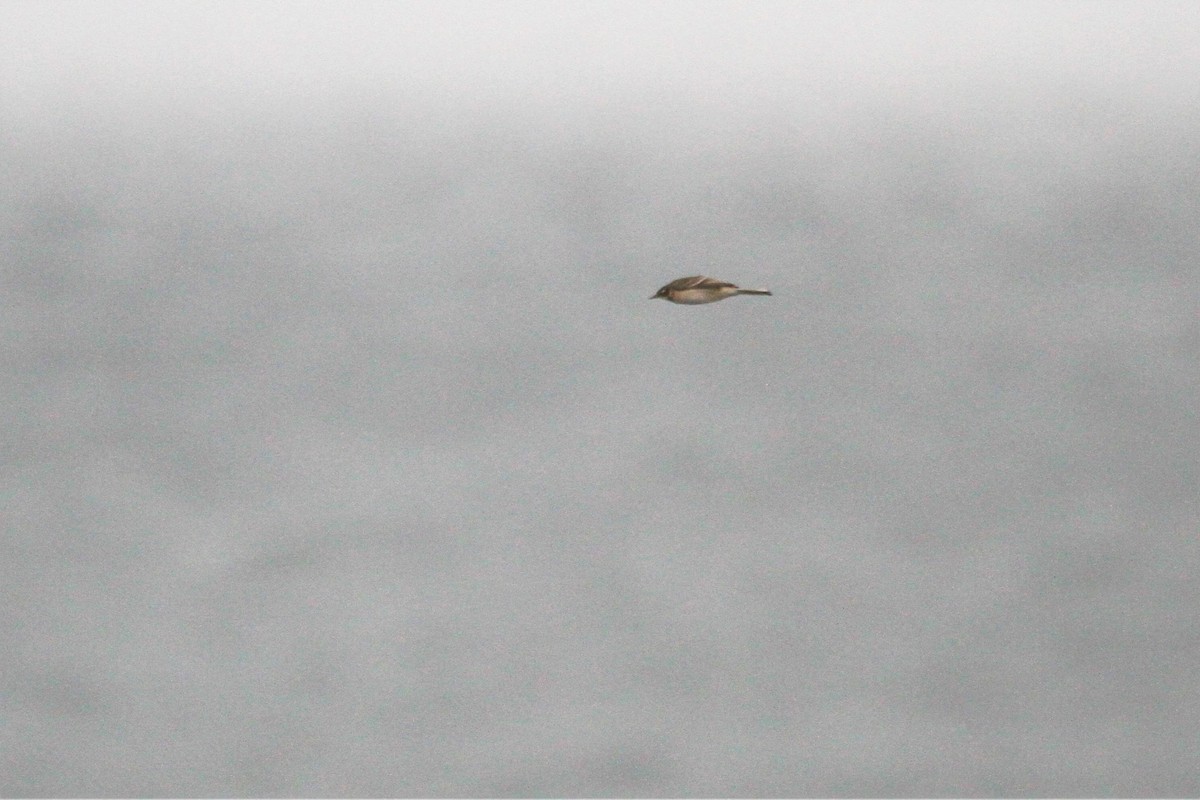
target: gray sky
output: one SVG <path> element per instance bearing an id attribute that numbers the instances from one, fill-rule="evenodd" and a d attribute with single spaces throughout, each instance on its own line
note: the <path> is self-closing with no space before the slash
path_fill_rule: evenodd
<path id="1" fill-rule="evenodd" d="M 824 101 L 823 106 L 899 96 L 1002 87 L 1034 91 L 1081 83 L 1152 95 L 1191 96 L 1200 55 L 1194 39 L 1200 16 L 1193 3 L 1012 3 L 969 6 L 956 3 L 530 3 L 357 3 L 352 10 L 335 3 L 46 3 L 8 3 L 0 12 L 5 98 L 31 109 L 57 100 L 101 106 L 153 101 L 197 105 L 227 96 L 314 101 L 339 93 L 420 100 L 453 106 L 522 103 L 581 109 L 671 98 L 737 113 L 739 103 Z M 828 108 L 807 108 L 805 113 L 830 114 Z"/>
<path id="2" fill-rule="evenodd" d="M 1007 795 L 1185 796 L 1200 793 L 1198 649 L 1200 305 L 1200 116 L 1195 4 L 7 4 L 0 7 L 0 388 L 3 392 L 0 671 L 0 793 L 7 795 Z M 646 300 L 663 282 L 699 272 L 775 292 L 691 309 Z"/>

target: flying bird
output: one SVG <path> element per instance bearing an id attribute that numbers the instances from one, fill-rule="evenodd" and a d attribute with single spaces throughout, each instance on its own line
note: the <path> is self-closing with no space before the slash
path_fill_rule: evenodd
<path id="1" fill-rule="evenodd" d="M 691 305 L 711 303 L 737 295 L 772 295 L 770 291 L 763 289 L 743 289 L 733 284 L 702 276 L 693 276 L 677 279 L 660 288 L 650 299 L 662 298 L 678 304 L 687 304 Z"/>

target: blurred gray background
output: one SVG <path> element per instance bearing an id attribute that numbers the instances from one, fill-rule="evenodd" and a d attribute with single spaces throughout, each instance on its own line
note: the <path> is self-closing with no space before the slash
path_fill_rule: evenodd
<path id="1" fill-rule="evenodd" d="M 0 793 L 7 795 L 1194 795 L 1200 792 L 1200 420 L 1200 7 L 1193 3 L 442 3 L 7 3 L 0 7 L 0 520 Z M 772 289 L 776 295 L 687 308 L 646 299 L 664 282 L 694 273 Z"/>

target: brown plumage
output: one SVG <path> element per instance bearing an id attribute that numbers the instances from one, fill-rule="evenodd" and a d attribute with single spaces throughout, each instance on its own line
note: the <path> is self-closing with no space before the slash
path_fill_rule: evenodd
<path id="1" fill-rule="evenodd" d="M 650 299 L 662 298 L 678 304 L 706 304 L 741 294 L 771 296 L 771 292 L 764 289 L 743 289 L 734 284 L 702 276 L 692 276 L 674 280 L 661 288 Z"/>

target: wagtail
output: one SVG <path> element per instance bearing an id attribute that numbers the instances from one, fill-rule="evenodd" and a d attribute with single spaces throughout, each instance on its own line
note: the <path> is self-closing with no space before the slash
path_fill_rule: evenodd
<path id="1" fill-rule="evenodd" d="M 770 291 L 762 289 L 748 289 L 740 288 L 733 284 L 702 276 L 694 276 L 677 279 L 660 288 L 650 299 L 662 298 L 678 304 L 704 304 L 714 302 L 737 295 L 772 295 Z"/>

